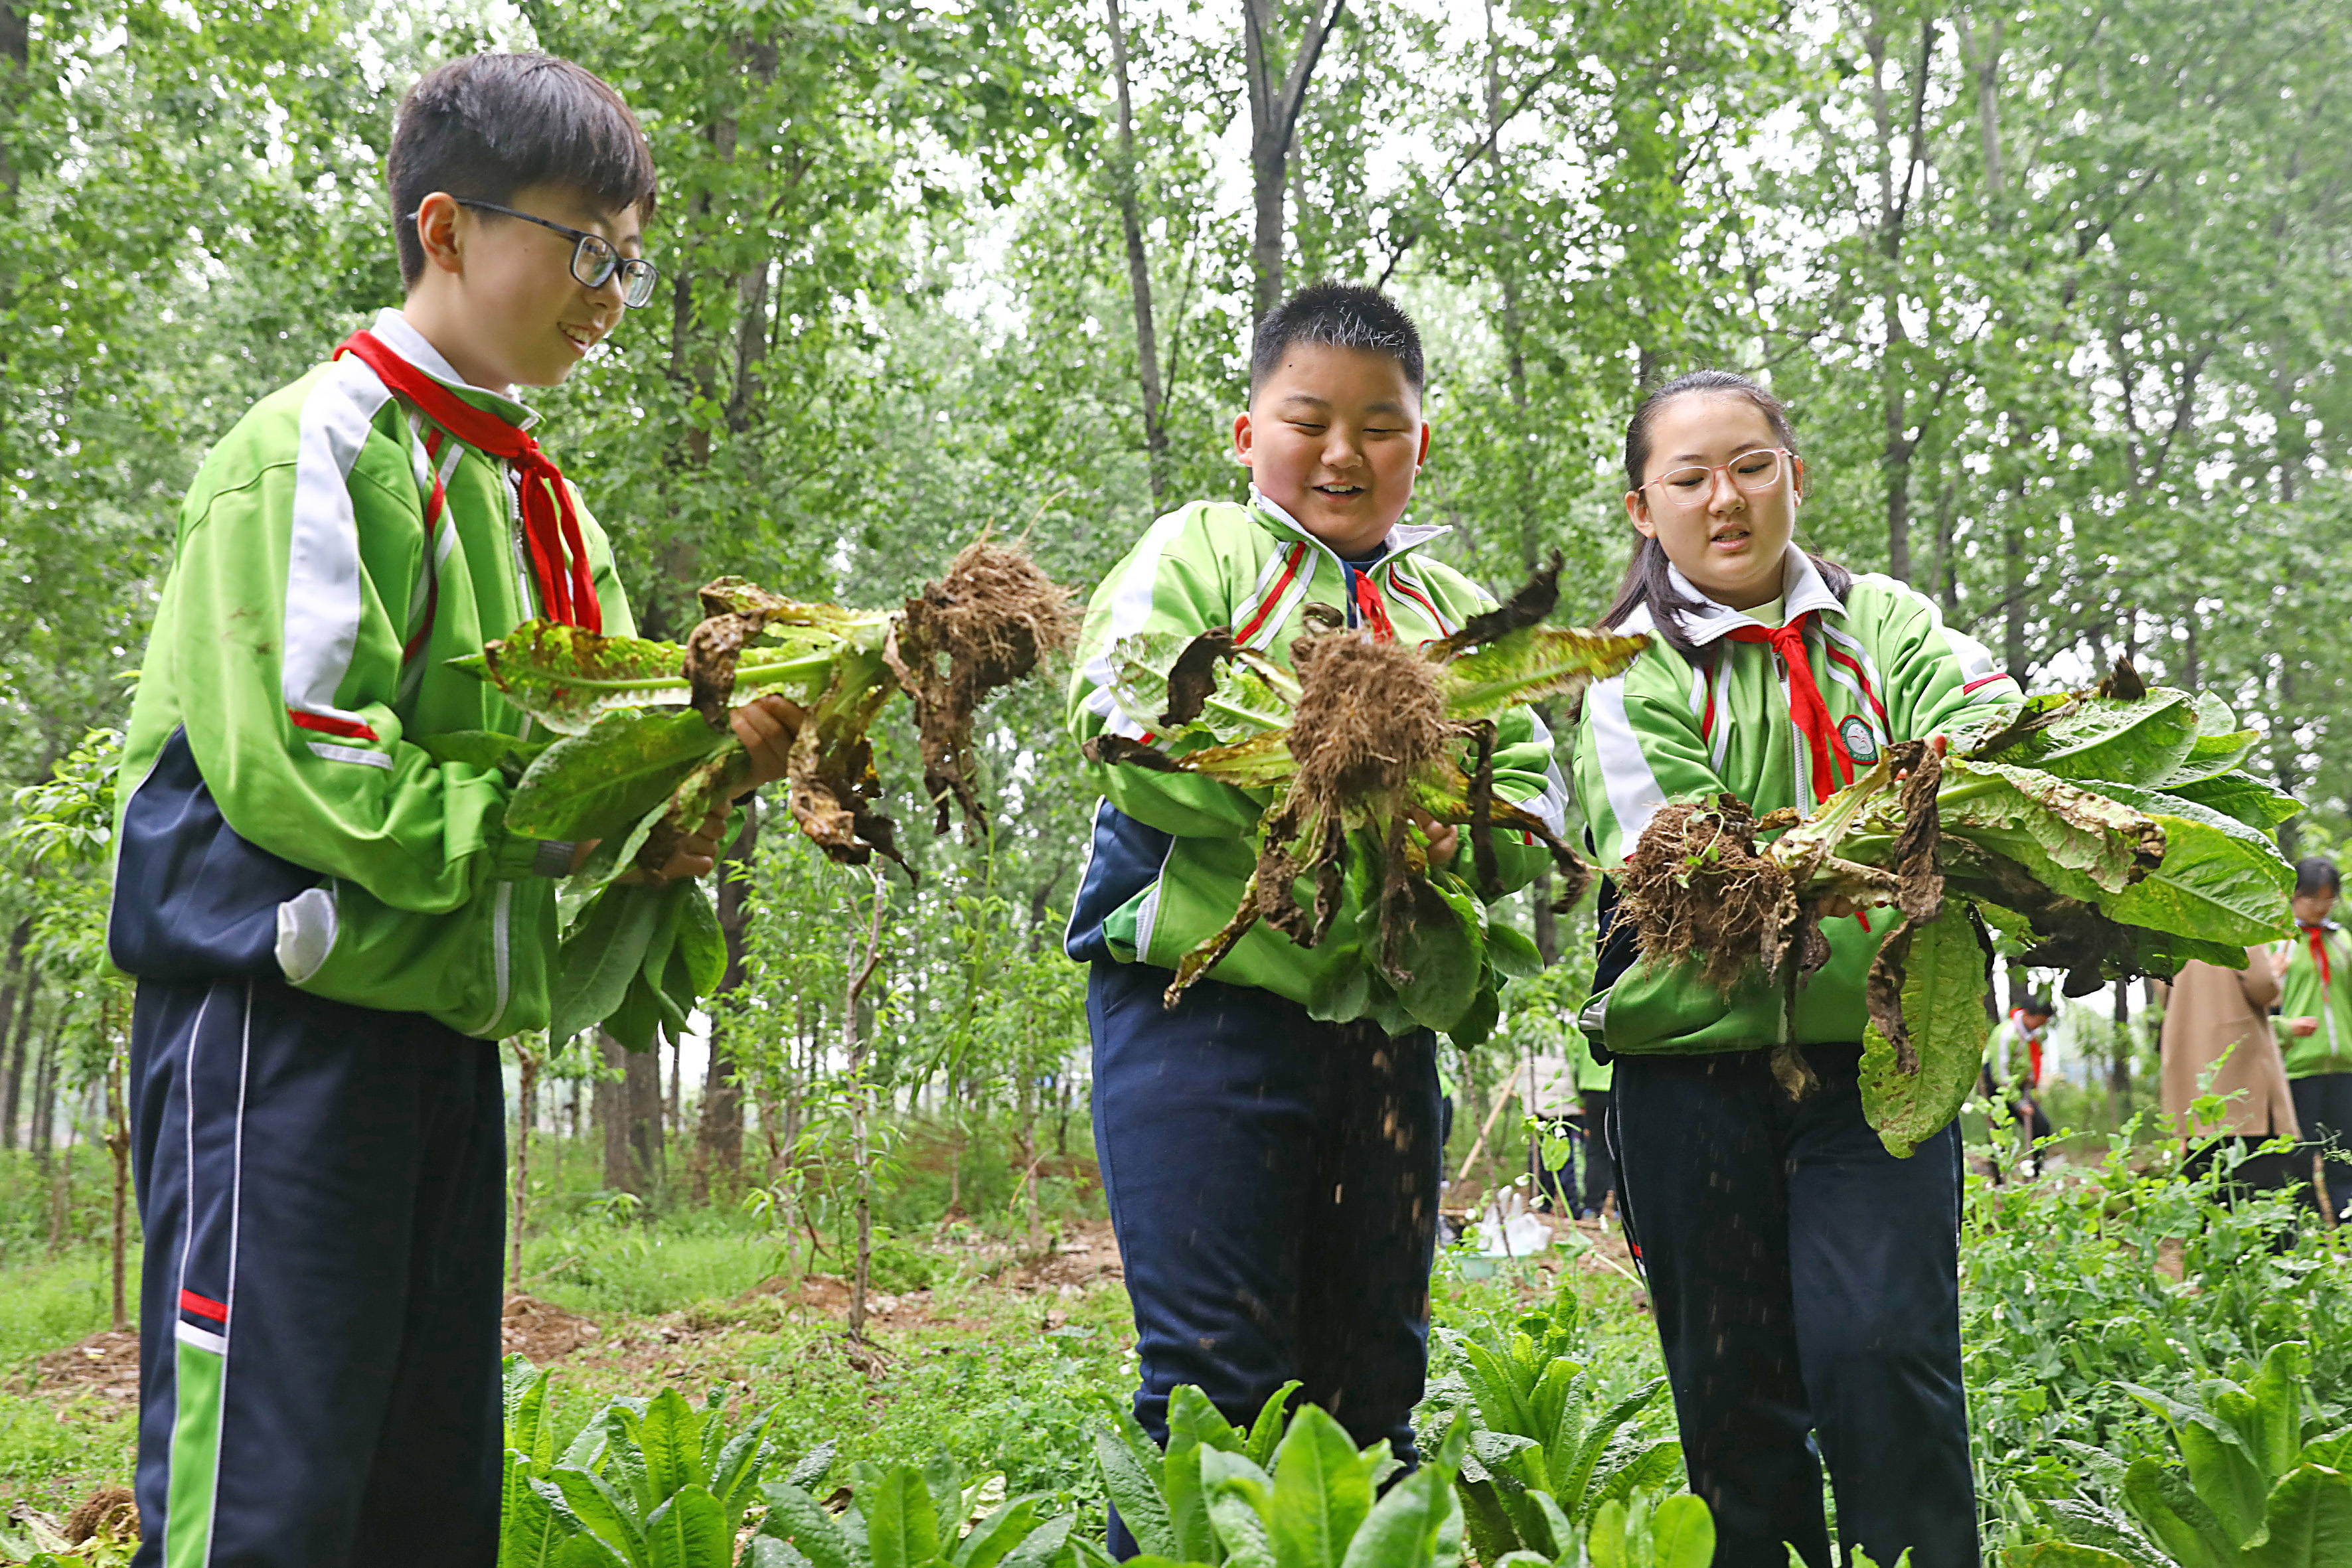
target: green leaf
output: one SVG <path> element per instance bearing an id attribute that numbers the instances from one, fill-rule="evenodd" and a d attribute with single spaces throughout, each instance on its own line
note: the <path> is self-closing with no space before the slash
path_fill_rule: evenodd
<path id="1" fill-rule="evenodd" d="M 1286 1426 L 1286 1414 L 1291 1398 L 1303 1384 L 1298 1379 L 1286 1381 L 1268 1397 L 1255 1418 L 1240 1453 L 1262 1470 L 1270 1467 Z"/>
<path id="2" fill-rule="evenodd" d="M 1347 1542 L 1341 1568 L 1427 1568 L 1435 1552 L 1437 1538 L 1450 1506 L 1445 1477 L 1435 1467 L 1423 1468 L 1396 1484 L 1368 1512 Z"/>
<path id="3" fill-rule="evenodd" d="M 1097 1428 L 1095 1438 L 1098 1464 L 1106 1494 L 1143 1552 L 1164 1556 L 1175 1556 L 1173 1527 L 1160 1481 L 1165 1459 L 1123 1409 L 1118 1412 L 1125 1419 Z"/>
<path id="4" fill-rule="evenodd" d="M 731 731 L 714 731 L 692 709 L 626 710 L 605 714 L 586 732 L 556 742 L 530 764 L 509 798 L 503 821 L 509 831 L 530 837 L 572 841 L 603 837 L 628 831 L 653 808 L 667 801 L 695 768 L 723 748 L 741 749 Z"/>
<path id="5" fill-rule="evenodd" d="M 2229 830 L 2181 815 L 2151 814 L 2167 837 L 2164 861 L 2144 879 L 2100 904 L 2104 912 L 2116 921 L 2210 942 L 2246 946 L 2291 934 L 2294 928 L 2288 903 L 2294 881 L 2294 869 L 2265 839 L 2246 837 L 2235 822 Z"/>
<path id="6" fill-rule="evenodd" d="M 986 1516 L 957 1543 L 949 1560 L 957 1568 L 996 1568 L 1037 1529 L 1045 1500 L 1034 1495 L 1008 1500 Z"/>
<path id="7" fill-rule="evenodd" d="M 593 1535 L 582 1534 L 566 1541 L 558 1551 L 553 1562 L 553 1568 L 631 1568 L 631 1564 Z"/>
<path id="8" fill-rule="evenodd" d="M 2308 1345 L 2292 1341 L 2273 1345 L 2247 1387 L 2250 1407 L 2245 1421 L 2232 1421 L 2267 1479 L 2275 1479 L 2293 1467 L 2302 1447 L 2300 1441 L 2304 1399 L 2304 1381 L 2310 1371 L 2311 1354 Z"/>
<path id="9" fill-rule="evenodd" d="M 486 648 L 484 672 L 514 706 L 562 734 L 583 734 L 600 715 L 618 709 L 684 701 L 689 687 L 683 672 L 683 650 L 677 646 L 634 637 L 603 637 L 575 626 L 542 619 L 524 623 Z"/>
<path id="10" fill-rule="evenodd" d="M 685 883 L 680 893 L 676 952 L 683 959 L 695 996 L 714 994 L 724 977 L 728 962 L 726 941 L 710 897 L 699 883 Z"/>
<path id="11" fill-rule="evenodd" d="M 1232 1491 L 1221 1491 L 1212 1495 L 1211 1516 L 1230 1568 L 1277 1568 L 1276 1560 L 1263 1517 L 1243 1496 Z"/>
<path id="12" fill-rule="evenodd" d="M 2284 1476 L 2269 1497 L 2264 1517 L 2268 1533 L 2263 1544 L 2246 1549 L 2241 1560 L 2243 1568 L 2331 1568 L 2352 1562 L 2352 1474 L 2307 1463 Z"/>
<path id="13" fill-rule="evenodd" d="M 629 1502 L 602 1476 L 566 1466 L 558 1466 L 550 1478 L 562 1493 L 564 1501 L 583 1527 L 632 1563 L 645 1563 L 648 1550 L 645 1534 Z"/>
<path id="14" fill-rule="evenodd" d="M 497 1564 L 499 1568 L 551 1568 L 564 1542 L 580 1533 L 580 1522 L 562 1502 L 561 1490 L 543 1481 L 534 1486 L 529 1479 L 529 1464 L 518 1449 L 507 1451 Z"/>
<path id="15" fill-rule="evenodd" d="M 1273 1502 L 1266 1522 L 1279 1568 L 1339 1568 L 1350 1540 L 1371 1507 L 1371 1488 L 1365 1463 L 1339 1423 L 1318 1406 L 1308 1405 L 1292 1421 L 1276 1455 Z"/>
<path id="16" fill-rule="evenodd" d="M 1645 635 L 1623 636 L 1547 626 L 1534 626 L 1517 629 L 1447 663 L 1444 673 L 1444 695 L 1451 716 L 1462 721 L 1491 717 L 1512 705 L 1579 691 L 1592 680 L 1611 677 L 1629 667 L 1649 643 Z"/>
<path id="17" fill-rule="evenodd" d="M 2133 1462 L 2126 1472 L 2125 1497 L 2132 1513 L 2157 1542 L 2179 1560 L 2180 1568 L 2225 1568 L 2238 1562 L 2238 1542 L 2230 1538 L 2210 1508 L 2196 1493 L 2184 1472 L 2144 1457 Z"/>
<path id="18" fill-rule="evenodd" d="M 802 1487 L 789 1483 L 768 1483 L 760 1489 L 769 1507 L 761 1529 L 762 1534 L 791 1542 L 817 1568 L 865 1568 L 852 1551 L 849 1538 L 835 1517 Z"/>
<path id="19" fill-rule="evenodd" d="M 1475 900 L 1427 881 L 1415 885 L 1411 922 L 1402 946 L 1401 962 L 1412 980 L 1399 988 L 1398 998 L 1412 1016 L 1427 1027 L 1449 1033 L 1463 1019 L 1479 993 L 1486 961 Z"/>
<path id="20" fill-rule="evenodd" d="M 2250 773 L 2231 769 L 2191 782 L 2167 784 L 2162 793 L 2197 804 L 2257 829 L 2271 829 L 2300 814 L 2305 808 L 2300 801 Z"/>
<path id="21" fill-rule="evenodd" d="M 1706 1568 L 1713 1562 L 1717 1533 L 1710 1510 L 1701 1498 L 1685 1493 L 1664 1499 L 1652 1515 L 1651 1527 L 1654 1568 Z"/>
<path id="22" fill-rule="evenodd" d="M 2040 1543 L 2013 1550 L 2002 1559 L 2009 1568 L 2137 1568 L 2131 1560 L 2101 1548 L 2062 1542 Z"/>
<path id="23" fill-rule="evenodd" d="M 1179 1441 L 1172 1433 L 1162 1472 L 1163 1490 L 1176 1556 L 1183 1561 L 1213 1563 L 1223 1558 L 1210 1518 L 1208 1495 L 1201 1476 L 1203 1446 L 1196 1440 Z"/>
<path id="24" fill-rule="evenodd" d="M 702 1459 L 700 1424 L 677 1388 L 666 1388 L 651 1401 L 637 1431 L 650 1494 L 656 1500 L 669 1498 L 684 1487 L 705 1479 L 700 1475 Z"/>
<path id="25" fill-rule="evenodd" d="M 503 1365 L 503 1400 L 505 1411 L 505 1445 L 511 1450 L 520 1450 L 528 1459 L 543 1462 L 552 1458 L 552 1430 L 545 1421 L 549 1372 L 534 1366 L 520 1353 L 506 1356 Z"/>
<path id="26" fill-rule="evenodd" d="M 1076 1521 L 1075 1515 L 1065 1514 L 1050 1520 L 1038 1526 L 1003 1560 L 1000 1568 L 1053 1568 L 1064 1552 Z"/>
<path id="27" fill-rule="evenodd" d="M 559 948 L 551 1002 L 550 1038 L 563 1041 L 606 1020 L 621 1007 L 667 915 L 664 889 L 617 884 L 605 889 Z"/>
<path id="28" fill-rule="evenodd" d="M 1947 757 L 1937 801 L 1940 830 L 2024 866 L 2036 882 L 2065 896 L 2093 903 L 2122 890 L 2156 858 L 2161 845 L 2147 816 L 2083 787 L 2029 769 Z"/>
<path id="29" fill-rule="evenodd" d="M 732 1568 L 735 1543 L 733 1525 L 715 1499 L 700 1484 L 688 1484 L 674 1493 L 647 1519 L 648 1568 Z"/>
<path id="30" fill-rule="evenodd" d="M 934 1503 L 921 1471 L 912 1465 L 901 1464 L 889 1468 L 870 1496 L 861 1491 L 858 1501 L 866 1524 L 866 1541 L 871 1568 L 919 1568 L 938 1556 L 940 1544 Z"/>
<path id="31" fill-rule="evenodd" d="M 2196 700 L 2185 693 L 2157 688 L 2138 700 L 2085 696 L 2062 712 L 2050 725 L 1997 756 L 1994 761 L 2032 768 L 2068 779 L 2115 779 L 2143 785 L 2158 784 L 2187 759 L 2200 734 Z"/>
<path id="32" fill-rule="evenodd" d="M 1506 978 L 1519 979 L 1532 978 L 1543 969 L 1542 956 L 1533 940 L 1512 926 L 1497 919 L 1489 921 L 1486 933 L 1486 954 L 1496 973 Z"/>
<path id="33" fill-rule="evenodd" d="M 1964 900 L 1949 900 L 1937 921 L 1908 927 L 1908 947 L 1901 961 L 1900 1011 L 1917 1057 L 1917 1070 L 1906 1073 L 1898 1068 L 1895 1048 L 1873 1019 L 1865 1027 L 1859 1086 L 1865 1119 L 1895 1158 L 1906 1158 L 1955 1118 L 1979 1074 L 1986 1031 L 1982 1005 L 1989 959 L 1978 938 L 1970 910 Z"/>
<path id="34" fill-rule="evenodd" d="M 603 1029 L 627 1050 L 640 1052 L 653 1048 L 663 1020 L 661 1000 L 647 977 L 641 972 L 632 979 L 620 1007 L 603 1022 Z"/>

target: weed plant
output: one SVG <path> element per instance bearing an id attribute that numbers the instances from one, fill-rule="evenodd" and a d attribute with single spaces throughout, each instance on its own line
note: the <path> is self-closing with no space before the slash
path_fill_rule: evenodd
<path id="1" fill-rule="evenodd" d="M 2181 1179 L 2177 1152 L 2136 1149 L 2137 1123 L 2113 1135 L 2104 1158 L 2090 1167 L 2054 1166 L 2040 1180 L 2000 1186 L 1971 1177 L 1967 1196 L 1962 1254 L 1962 1338 L 1989 1551 L 2037 1539 L 2043 1504 L 2073 1494 L 2082 1468 L 2062 1443 L 2096 1447 L 2124 1461 L 2170 1456 L 2168 1428 L 2124 1384 L 2184 1392 L 2212 1377 L 2246 1382 L 2273 1346 L 2300 1341 L 2312 1346 L 2308 1387 L 2320 1421 L 2343 1426 L 2352 1396 L 2352 1350 L 2339 1330 L 2352 1310 L 2346 1231 L 2326 1229 L 2317 1215 L 2284 1195 L 2222 1201 L 2234 1157 L 2228 1152 L 2201 1177 Z"/>

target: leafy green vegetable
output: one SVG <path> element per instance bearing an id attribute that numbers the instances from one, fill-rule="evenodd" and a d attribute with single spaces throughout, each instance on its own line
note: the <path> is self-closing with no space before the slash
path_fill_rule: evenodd
<path id="1" fill-rule="evenodd" d="M 1570 692 L 1632 663 L 1647 639 L 1540 626 L 1558 598 L 1558 557 L 1506 604 L 1419 652 L 1339 631 L 1302 637 L 1291 646 L 1295 672 L 1234 643 L 1225 627 L 1183 641 L 1168 636 L 1130 637 L 1113 646 L 1106 692 L 1153 745 L 1106 732 L 1087 744 L 1089 761 L 1198 774 L 1261 796 L 1256 866 L 1232 921 L 1181 960 L 1167 999 L 1172 1003 L 1263 919 L 1303 947 L 1341 944 L 1356 958 L 1310 1005 L 1310 1016 L 1333 1022 L 1368 1018 L 1391 1034 L 1426 1026 L 1465 1046 L 1485 1039 L 1499 1020 L 1499 986 L 1535 966 L 1523 939 L 1505 939 L 1499 959 L 1481 899 L 1500 896 L 1491 835 L 1496 827 L 1519 831 L 1550 848 L 1571 902 L 1589 879 L 1587 868 L 1540 819 L 1493 793 L 1494 718 L 1519 701 Z M 1473 876 L 1431 862 L 1427 834 L 1407 820 L 1411 813 L 1468 828 Z M 1357 910 L 1354 922 L 1339 921 L 1343 904 Z"/>
<path id="2" fill-rule="evenodd" d="M 1976 936 L 1979 918 L 2031 942 L 2025 961 L 2067 968 L 2070 995 L 2137 973 L 2168 976 L 2191 959 L 2242 969 L 2247 946 L 2290 933 L 2293 874 L 2269 833 L 2298 803 L 2229 766 L 2245 749 L 2233 713 L 2220 700 L 2144 685 L 2123 666 L 2097 691 L 2036 695 L 1954 726 L 1963 748 L 1948 756 L 1923 741 L 1899 742 L 1867 773 L 1791 825 L 1756 823 L 1738 801 L 1670 805 L 1657 813 L 1622 871 L 1622 910 L 1649 957 L 1706 955 L 1701 977 L 1721 987 L 1748 983 L 1757 964 L 1793 990 L 1829 953 L 1818 927 L 1823 903 L 1895 904 L 1903 914 L 1870 973 L 1871 1025 L 1864 1065 L 1864 1114 L 1892 1152 L 1905 1156 L 1957 1114 L 1981 1049 L 1981 995 L 1991 952 Z"/>

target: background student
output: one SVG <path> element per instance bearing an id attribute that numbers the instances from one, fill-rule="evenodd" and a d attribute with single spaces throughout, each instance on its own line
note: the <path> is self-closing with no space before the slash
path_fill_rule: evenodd
<path id="1" fill-rule="evenodd" d="M 2340 873 L 2335 862 L 2320 856 L 2301 859 L 2292 905 L 2299 931 L 2280 952 L 2284 1070 L 2300 1129 L 2319 1160 L 2320 1203 L 2337 1218 L 2352 1217 L 2352 1167 L 2341 1156 L 2352 1147 L 2352 986 L 2346 982 L 2346 965 L 2352 961 L 2352 942 L 2331 915 L 2340 895 Z"/>
<path id="2" fill-rule="evenodd" d="M 1629 936 L 1602 934 L 1601 1039 L 1614 1066 L 1612 1115 L 1621 1204 L 1648 1275 L 1692 1486 L 1715 1510 L 1717 1568 L 1786 1568 L 1790 1545 L 1813 1568 L 1829 1568 L 1820 1461 L 1827 1460 L 1843 1542 L 1891 1563 L 1908 1550 L 1914 1568 L 1978 1568 L 1977 1523 L 1958 1341 L 1958 1241 L 1960 1161 L 1957 1125 L 1896 1161 L 1864 1121 L 1858 1089 L 1865 971 L 1890 921 L 1825 920 L 1832 957 L 1796 992 L 1791 1038 L 1819 1084 L 1801 1100 L 1780 1086 L 1767 1059 L 1782 1037 L 1782 992 L 1759 975 L 1727 995 L 1698 980 L 1694 963 L 1633 966 Z M 1620 862 L 1665 801 L 1728 790 L 1760 813 L 1813 805 L 1898 741 L 1931 737 L 1972 705 L 2020 695 L 1980 645 L 1944 626 L 1933 602 L 1888 577 L 1854 575 L 1793 542 L 1807 477 L 1787 411 L 1750 379 L 1708 370 L 1674 380 L 1644 398 L 1627 427 L 1625 510 L 1639 540 L 1607 625 L 1653 634 L 1653 646 L 1626 671 L 1588 691 L 1576 737 L 1574 782 L 1602 864 Z"/>
<path id="3" fill-rule="evenodd" d="M 2242 971 L 2192 960 L 2157 992 L 2164 1009 L 2160 1036 L 2162 1107 L 2168 1126 L 2184 1140 L 2205 1142 L 2192 1155 L 2191 1174 L 2211 1163 L 2226 1143 L 2249 1151 L 2236 1166 L 2229 1186 L 2231 1194 L 2309 1185 L 2309 1154 L 2251 1152 L 2253 1147 L 2273 1137 L 2298 1137 L 2299 1121 L 2271 1023 L 2271 1010 L 2281 995 L 2279 963 L 2271 952 L 2252 948 Z M 2222 1097 L 2225 1107 L 2217 1119 L 2198 1119 L 2193 1113 L 2194 1101 L 2207 1093 Z"/>

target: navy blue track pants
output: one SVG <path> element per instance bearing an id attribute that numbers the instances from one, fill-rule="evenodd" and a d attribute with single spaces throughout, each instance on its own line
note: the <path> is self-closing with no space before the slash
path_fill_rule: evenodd
<path id="1" fill-rule="evenodd" d="M 1137 1324 L 1141 1384 L 1133 1403 L 1139 1424 L 1164 1444 L 1169 1394 L 1181 1384 L 1198 1384 L 1228 1419 L 1244 1424 L 1285 1381 L 1300 1379 L 1299 1399 L 1325 1407 L 1361 1446 L 1386 1437 L 1400 1458 L 1414 1461 L 1411 1413 L 1424 1391 L 1429 1282 L 1437 1217 L 1441 1112 L 1433 1035 L 1386 1037 L 1371 1026 L 1317 1023 L 1300 1006 L 1257 989 L 1202 981 L 1170 1012 L 1161 1007 L 1168 970 L 1101 962 L 1092 965 L 1087 1002 L 1094 1052 L 1093 1110 L 1098 1161 Z M 1114 1521 L 1113 1551 L 1129 1556 L 1135 1546 Z"/>
<path id="2" fill-rule="evenodd" d="M 1764 1050 L 1681 1057 L 1617 1056 L 1611 1111 L 1622 1205 L 1641 1253 L 1668 1368 L 1691 1486 L 1715 1510 L 1717 1568 L 1787 1568 L 1790 1545 L 1813 1568 L 1831 1563 L 1820 1469 L 1827 1462 L 1842 1543 L 1890 1565 L 1908 1548 L 1914 1568 L 1979 1568 L 1979 1537 L 1958 1331 L 1958 1259 L 1960 1152 L 1956 1124 L 1898 1161 L 1864 1121 L 1858 1089 L 1859 1047 L 1823 1046 L 1804 1052 L 1821 1084 L 1800 1102 L 1778 1087 Z"/>
<path id="3" fill-rule="evenodd" d="M 131 1073 L 134 1158 L 145 1247 L 142 1297 L 142 1402 L 136 1489 L 145 1534 L 136 1568 L 486 1568 L 496 1560 L 502 1451 L 499 1350 L 504 1143 L 498 1050 L 419 1016 L 354 1008 L 303 994 L 270 979 L 140 983 L 134 1014 Z"/>

